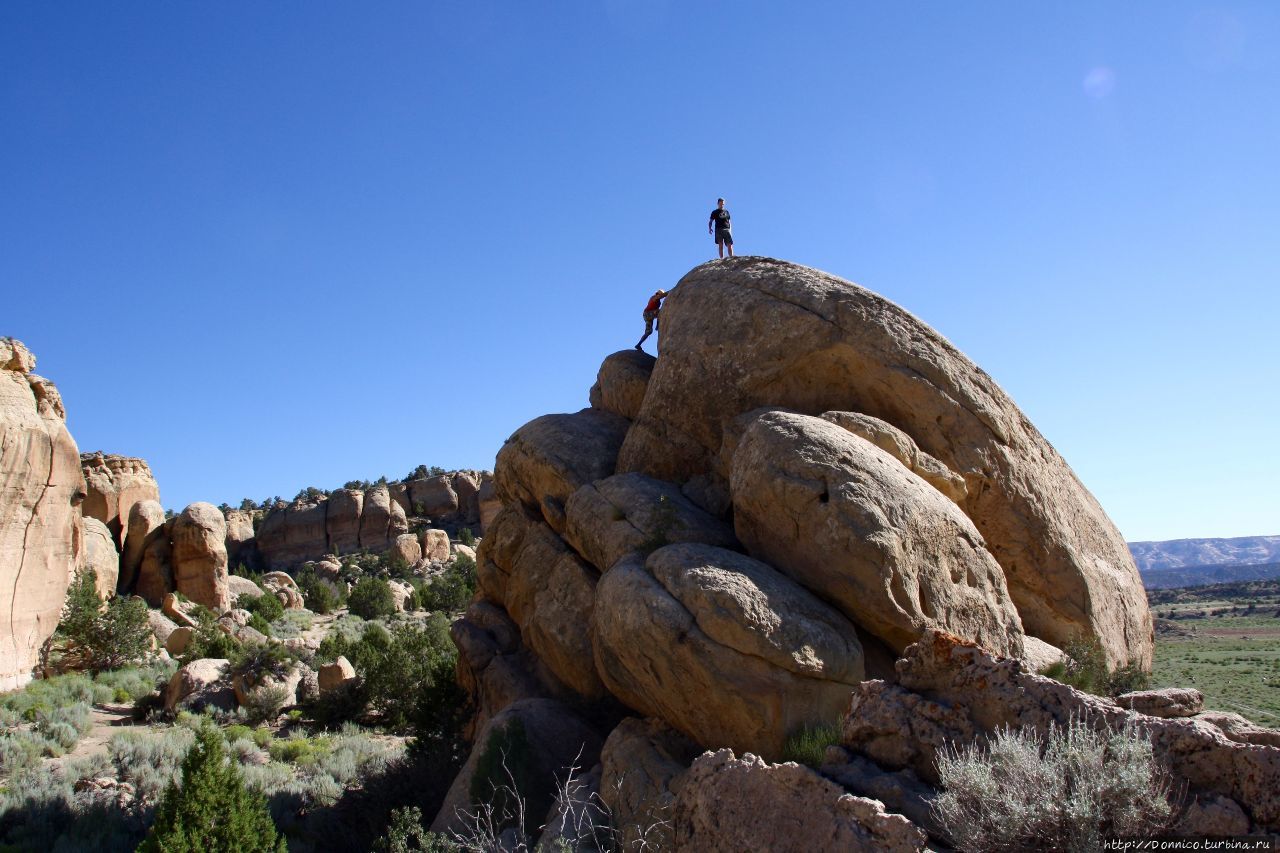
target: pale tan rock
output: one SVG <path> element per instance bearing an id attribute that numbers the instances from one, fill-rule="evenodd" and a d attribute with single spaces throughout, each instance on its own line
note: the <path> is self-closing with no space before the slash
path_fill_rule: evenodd
<path id="1" fill-rule="evenodd" d="M 320 578 L 328 581 L 335 582 L 339 580 L 342 569 L 341 563 L 336 559 L 332 557 L 328 557 L 312 563 L 312 568 Z"/>
<path id="2" fill-rule="evenodd" d="M 1054 680 L 1027 672 L 1022 660 L 996 659 L 983 649 L 936 631 L 927 638 L 909 647 L 897 665 L 898 686 L 872 680 L 856 686 L 843 726 L 841 745 L 871 758 L 886 769 L 912 768 L 922 779 L 937 783 L 936 756 L 943 748 L 983 742 L 1000 726 L 1024 727 L 1045 735 L 1050 727 L 1067 725 L 1071 720 L 1084 720 L 1095 727 L 1116 730 L 1128 724 L 1151 739 L 1154 755 L 1172 775 L 1173 780 L 1194 795 L 1221 795 L 1238 803 L 1253 822 L 1269 832 L 1280 830 L 1280 747 L 1234 741 L 1201 717 L 1166 719 L 1126 710 L 1110 700 L 1086 694 Z"/>
<path id="3" fill-rule="evenodd" d="M 1194 838 L 1227 838 L 1249 835 L 1250 825 L 1249 820 L 1239 804 L 1227 797 L 1219 795 L 1211 795 L 1203 797 L 1195 797 L 1173 829 L 1173 835 Z"/>
<path id="4" fill-rule="evenodd" d="M 275 571 L 263 575 L 261 581 L 263 588 L 277 597 L 287 610 L 296 610 L 305 608 L 304 598 L 295 580 L 285 572 Z"/>
<path id="5" fill-rule="evenodd" d="M 925 850 L 927 835 L 902 815 L 886 813 L 881 802 L 847 794 L 842 787 L 807 767 L 793 763 L 771 765 L 749 753 L 739 759 L 728 749 L 701 755 L 683 778 L 674 808 L 675 849 L 697 850 L 701 853 L 739 853 L 747 849 L 777 853 L 824 851 L 865 851 L 869 853 L 902 853 Z"/>
<path id="6" fill-rule="evenodd" d="M 176 593 L 169 593 L 164 596 L 161 606 L 161 612 L 178 626 L 195 627 L 198 623 L 193 613 L 193 602 L 186 602 L 180 601 Z"/>
<path id="7" fill-rule="evenodd" d="M 326 521 L 329 546 L 337 554 L 353 554 L 360 550 L 360 526 L 364 500 L 364 491 L 350 489 L 343 489 L 332 492 L 329 499 Z"/>
<path id="8" fill-rule="evenodd" d="M 391 500 L 387 486 L 379 485 L 365 492 L 360 525 L 360 544 L 362 548 L 380 552 L 387 548 L 391 529 L 393 507 L 399 509 Z"/>
<path id="9" fill-rule="evenodd" d="M 451 487 L 457 498 L 456 523 L 460 525 L 474 526 L 478 524 L 480 520 L 479 492 L 481 480 L 486 472 L 472 471 L 459 471 L 452 474 Z"/>
<path id="10" fill-rule="evenodd" d="M 739 546 L 732 527 L 697 507 L 680 492 L 679 486 L 632 473 L 610 476 L 580 487 L 567 501 L 564 538 L 581 556 L 604 572 L 626 555 L 680 542 L 696 542 L 731 548 Z"/>
<path id="11" fill-rule="evenodd" d="M 227 531 L 225 543 L 228 555 L 228 567 L 235 571 L 238 567 L 253 568 L 257 563 L 255 530 L 253 524 L 253 512 L 242 510 L 232 509 L 224 512 Z"/>
<path id="12" fill-rule="evenodd" d="M 478 505 L 480 534 L 484 535 L 488 528 L 502 508 L 502 501 L 498 498 L 492 474 L 485 471 L 480 483 L 477 497 Z"/>
<path id="13" fill-rule="evenodd" d="M 236 629 L 248 626 L 250 620 L 253 616 L 248 610 L 236 607 L 229 610 L 219 616 L 217 622 L 232 628 L 233 635 Z"/>
<path id="14" fill-rule="evenodd" d="M 170 655 L 177 657 L 183 654 L 190 643 L 194 636 L 194 629 L 186 626 L 174 627 L 164 641 L 164 648 Z"/>
<path id="15" fill-rule="evenodd" d="M 250 579 L 236 575 L 229 575 L 228 580 L 228 590 L 230 598 L 233 604 L 242 599 L 256 599 L 265 594 L 263 589 Z"/>
<path id="16" fill-rule="evenodd" d="M 529 514 L 523 514 L 518 518 L 524 525 L 523 530 L 512 529 L 509 535 L 520 538 L 516 547 L 504 549 L 493 558 L 504 561 L 501 569 L 509 576 L 502 604 L 519 629 L 524 642 L 558 679 L 588 701 L 605 697 L 605 688 L 596 672 L 590 631 L 598 573 L 569 548 L 545 523 Z"/>
<path id="17" fill-rule="evenodd" d="M 864 663 L 854 627 L 835 610 L 769 566 L 744 555 L 705 545 L 670 545 L 656 551 L 645 561 L 627 556 L 604 574 L 597 585 L 592 630 L 596 668 L 608 690 L 631 708 L 663 720 L 705 747 L 729 746 L 769 756 L 780 756 L 787 737 L 802 726 L 832 722 L 845 709 L 851 689 L 864 677 Z"/>
<path id="18" fill-rule="evenodd" d="M 411 507 L 414 515 L 438 520 L 455 516 L 458 509 L 458 497 L 453 488 L 453 477 L 449 475 L 438 475 L 430 477 L 406 482 Z"/>
<path id="19" fill-rule="evenodd" d="M 465 823 L 464 811 L 470 810 L 470 785 L 480 758 L 492 734 L 517 722 L 522 726 L 531 749 L 528 758 L 528 780 L 540 789 L 523 792 L 527 797 L 551 799 L 557 778 L 562 778 L 569 767 L 592 767 L 598 760 L 602 739 L 582 718 L 564 704 L 547 699 L 526 699 L 515 703 L 497 714 L 478 735 L 467 762 L 452 784 L 441 808 L 431 826 L 433 832 L 445 832 L 462 829 Z"/>
<path id="20" fill-rule="evenodd" d="M 936 332 L 894 304 L 851 283 L 814 270 L 766 258 L 739 258 L 702 265 L 685 276 L 664 303 L 662 356 L 654 367 L 642 408 L 617 458 L 617 472 L 635 471 L 682 484 L 715 472 L 725 425 L 744 412 L 772 405 L 815 416 L 828 411 L 862 412 L 904 431 L 922 450 L 965 479 L 967 492 L 962 505 L 1003 570 L 1026 631 L 1060 647 L 1075 635 L 1098 636 L 1110 664 L 1150 663 L 1154 633 L 1142 586 L 1124 539 L 1060 456 L 991 379 Z"/>
<path id="21" fill-rule="evenodd" d="M 210 503 L 198 502 L 187 507 L 175 520 L 172 536 L 172 559 L 175 589 L 194 602 L 203 605 L 220 614 L 229 608 L 231 603 L 227 582 L 226 524 L 222 512 Z"/>
<path id="22" fill-rule="evenodd" d="M 1163 688 L 1161 689 L 1131 692 L 1115 697 L 1116 704 L 1146 715 L 1168 718 L 1190 717 L 1202 712 L 1204 704 L 1204 698 L 1200 691 L 1193 688 Z"/>
<path id="23" fill-rule="evenodd" d="M 148 624 L 159 645 L 163 646 L 166 642 L 168 638 L 178 626 L 162 612 L 158 610 L 148 610 Z"/>
<path id="24" fill-rule="evenodd" d="M 590 403 L 592 407 L 606 410 L 633 420 L 638 416 L 656 359 L 649 354 L 633 349 L 613 353 L 606 358 L 599 369 L 596 382 L 589 391 Z"/>
<path id="25" fill-rule="evenodd" d="M 1229 739 L 1238 743 L 1280 747 L 1280 730 L 1261 727 L 1236 713 L 1213 711 L 1196 714 L 1195 719 L 1200 722 L 1208 724 L 1220 731 Z"/>
<path id="26" fill-rule="evenodd" d="M 453 552 L 456 556 L 460 556 L 475 561 L 477 553 L 475 549 L 469 546 L 459 543 L 451 545 Z"/>
<path id="27" fill-rule="evenodd" d="M 420 540 L 421 558 L 428 561 L 436 561 L 443 562 L 449 558 L 450 548 L 450 540 L 447 532 L 439 529 L 428 529 L 421 532 Z"/>
<path id="28" fill-rule="evenodd" d="M 864 414 L 853 412 L 824 412 L 821 417 L 863 438 L 898 459 L 903 465 L 929 483 L 954 502 L 962 503 L 967 494 L 967 486 L 963 477 L 947 468 L 945 464 L 920 450 L 910 436 L 888 423 Z"/>
<path id="29" fill-rule="evenodd" d="M 99 597 L 105 601 L 115 596 L 120 566 L 118 553 L 111 532 L 104 523 L 95 518 L 87 517 L 84 521 L 84 570 L 94 570 L 96 578 L 95 586 Z"/>
<path id="30" fill-rule="evenodd" d="M 622 849 L 639 849 L 644 842 L 651 849 L 666 850 L 675 848 L 672 827 L 675 799 L 681 779 L 701 750 L 691 740 L 659 720 L 629 717 L 621 722 L 608 736 L 601 751 L 601 774 L 600 795 L 610 812 L 614 828 L 621 833 Z"/>
<path id="31" fill-rule="evenodd" d="M 1038 672 L 1056 663 L 1063 661 L 1066 657 L 1065 653 L 1060 649 L 1032 636 L 1024 636 L 1023 641 L 1024 648 L 1022 657 L 1030 671 Z"/>
<path id="32" fill-rule="evenodd" d="M 147 463 L 141 459 L 99 452 L 81 454 L 82 471 L 86 481 L 87 495 L 81 509 L 84 515 L 101 521 L 108 527 L 118 550 L 122 550 L 127 543 L 128 525 L 132 507 L 142 501 L 160 501 L 158 485 Z"/>
<path id="33" fill-rule="evenodd" d="M 423 557 L 422 548 L 417 536 L 407 533 L 398 535 L 391 546 L 390 553 L 393 557 L 402 561 L 407 565 L 412 565 L 420 561 Z"/>
<path id="34" fill-rule="evenodd" d="M 29 681 L 41 648 L 57 626 L 72 571 L 83 559 L 83 521 L 78 506 L 85 494 L 77 447 L 67 430 L 61 401 L 51 383 L 31 373 L 36 360 L 19 341 L 0 337 L 0 469 L 0 692 L 16 689 Z"/>
<path id="35" fill-rule="evenodd" d="M 415 515 L 409 496 L 408 485 L 402 482 L 393 482 L 388 484 L 388 490 L 392 501 L 400 507 L 407 518 Z"/>
<path id="36" fill-rule="evenodd" d="M 121 557 L 118 588 L 123 591 L 130 591 L 136 588 L 146 548 L 158 530 L 164 526 L 165 514 L 163 507 L 155 500 L 144 500 L 133 505 L 130 509 L 124 547 Z"/>
<path id="37" fill-rule="evenodd" d="M 255 537 L 259 553 L 268 568 L 272 570 L 282 570 L 292 568 L 307 560 L 329 551 L 327 528 L 328 498 L 313 501 L 298 500 L 281 508 L 273 508 L 263 519 Z M 379 549 L 386 547 L 384 541 Z"/>
<path id="38" fill-rule="evenodd" d="M 169 519 L 147 537 L 143 549 L 143 555 L 134 589 L 136 594 L 143 598 L 151 607 L 160 607 L 165 597 L 175 589 L 171 557 L 172 557 L 171 534 L 175 519 Z"/>
<path id="39" fill-rule="evenodd" d="M 199 711 L 206 707 L 229 711 L 236 707 L 235 691 L 231 683 L 230 662 L 225 659 L 199 659 L 185 665 L 173 675 L 165 691 L 165 709 L 171 713 L 180 709 Z"/>
<path id="40" fill-rule="evenodd" d="M 318 687 L 320 695 L 324 695 L 336 690 L 345 689 L 356 681 L 357 677 L 354 668 L 345 656 L 340 656 L 332 663 L 321 666 L 318 672 L 319 683 Z"/>
<path id="41" fill-rule="evenodd" d="M 1005 586 L 1003 573 L 972 523 L 957 506 L 904 467 L 900 461 L 860 437 L 820 418 L 773 411 L 760 414 L 746 430 L 733 455 L 731 482 L 736 532 L 749 551 L 834 603 L 858 625 L 888 643 L 896 652 L 918 639 L 925 630 L 940 628 L 980 643 L 1001 655 L 1022 654 L 1022 624 Z"/>
<path id="42" fill-rule="evenodd" d="M 564 509 L 570 495 L 583 485 L 613 474 L 618 450 L 630 424 L 625 418 L 603 410 L 585 409 L 573 414 L 546 415 L 524 425 L 509 438 L 498 453 L 494 478 L 498 496 L 504 503 L 520 502 L 540 512 L 551 527 L 559 533 L 565 529 Z"/>
<path id="43" fill-rule="evenodd" d="M 389 586 L 394 600 L 395 607 L 398 612 L 405 612 L 410 598 L 413 594 L 413 587 L 407 583 L 393 579 L 388 581 Z"/>

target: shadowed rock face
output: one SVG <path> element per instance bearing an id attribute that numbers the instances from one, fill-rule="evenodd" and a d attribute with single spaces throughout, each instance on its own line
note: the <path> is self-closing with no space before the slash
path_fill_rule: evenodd
<path id="1" fill-rule="evenodd" d="M 70 577 L 83 560 L 84 534 L 79 505 L 85 495 L 78 450 L 65 425 L 65 412 L 55 386 L 33 373 L 36 358 L 18 341 L 0 337 L 0 691 L 16 688 L 30 680 L 39 649 L 56 628 Z"/>
<path id="2" fill-rule="evenodd" d="M 81 454 L 81 464 L 86 483 L 87 493 L 82 509 L 83 514 L 103 522 L 112 533 L 117 549 L 122 552 L 126 545 L 132 507 L 143 501 L 159 501 L 159 487 L 147 463 L 141 459 L 96 452 Z"/>
<path id="3" fill-rule="evenodd" d="M 935 331 L 890 301 L 851 283 L 813 269 L 764 258 L 741 258 L 702 265 L 686 275 L 664 303 L 660 352 L 639 413 L 619 453 L 617 468 L 680 483 L 724 476 L 721 454 L 726 428 L 738 415 L 762 407 L 779 407 L 817 416 L 830 411 L 862 413 L 900 429 L 921 451 L 964 479 L 966 495 L 958 501 L 1004 572 L 1009 591 L 1028 633 L 1060 646 L 1076 633 L 1098 636 L 1112 664 L 1133 660 L 1149 666 L 1153 641 L 1150 616 L 1134 564 L 1117 529 L 1060 456 L 990 377 Z"/>

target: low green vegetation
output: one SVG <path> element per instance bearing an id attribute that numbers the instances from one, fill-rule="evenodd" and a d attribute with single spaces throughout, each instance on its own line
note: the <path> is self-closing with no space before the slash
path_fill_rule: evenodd
<path id="1" fill-rule="evenodd" d="M 838 743 L 841 731 L 839 723 L 828 723 L 803 727 L 788 738 L 783 748 L 783 760 L 796 762 L 816 769 L 824 763 L 827 748 Z"/>
<path id="2" fill-rule="evenodd" d="M 1095 695 L 1114 697 L 1132 691 L 1146 689 L 1149 685 L 1149 678 L 1136 663 L 1112 670 L 1108 667 L 1104 651 L 1096 637 L 1084 639 L 1073 639 L 1064 646 L 1063 651 L 1068 656 L 1066 660 L 1056 662 L 1040 670 L 1041 674 Z"/>
<path id="3" fill-rule="evenodd" d="M 389 617 L 396 612 L 395 599 L 387 580 L 375 577 L 362 577 L 351 591 L 348 598 L 348 608 L 350 612 L 367 620 Z"/>
<path id="4" fill-rule="evenodd" d="M 98 672 L 118 668 L 143 661 L 150 652 L 146 604 L 139 599 L 116 596 L 104 605 L 96 590 L 96 573 L 92 568 L 78 574 L 69 587 L 56 639 L 61 639 L 61 666 Z"/>
<path id="5" fill-rule="evenodd" d="M 463 611 L 474 595 L 476 586 L 476 569 L 474 560 L 459 553 L 442 574 L 436 576 L 432 582 L 418 589 L 418 604 L 423 609 L 449 614 L 454 614 Z"/>
<path id="6" fill-rule="evenodd" d="M 1200 587 L 1150 590 L 1148 596 L 1156 623 L 1156 641 L 1152 678 L 1153 686 L 1194 686 L 1204 694 L 1206 708 L 1237 713 L 1264 727 L 1280 727 L 1280 580 L 1230 582 Z"/>

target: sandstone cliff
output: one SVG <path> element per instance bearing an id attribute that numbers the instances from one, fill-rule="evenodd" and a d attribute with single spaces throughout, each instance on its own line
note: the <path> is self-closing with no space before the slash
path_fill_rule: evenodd
<path id="1" fill-rule="evenodd" d="M 132 507 L 144 501 L 160 502 L 159 488 L 147 463 L 141 459 L 98 452 L 81 454 L 80 459 L 86 485 L 87 495 L 82 506 L 82 515 L 102 521 L 113 534 L 117 550 L 125 550 Z"/>
<path id="2" fill-rule="evenodd" d="M 82 560 L 84 533 L 79 506 L 85 494 L 78 449 L 66 428 L 62 400 L 52 383 L 34 374 L 35 358 L 19 341 L 0 337 L 0 691 L 15 688 L 29 680 L 40 648 L 56 628 L 69 579 Z"/>

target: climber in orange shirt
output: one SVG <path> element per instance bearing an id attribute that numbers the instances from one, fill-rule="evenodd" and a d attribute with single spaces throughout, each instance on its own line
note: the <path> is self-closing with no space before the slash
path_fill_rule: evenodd
<path id="1" fill-rule="evenodd" d="M 645 322 L 645 328 L 643 336 L 635 346 L 636 350 L 642 350 L 642 345 L 657 327 L 662 300 L 668 295 L 667 291 L 659 289 L 655 292 L 646 305 L 642 315 Z"/>

